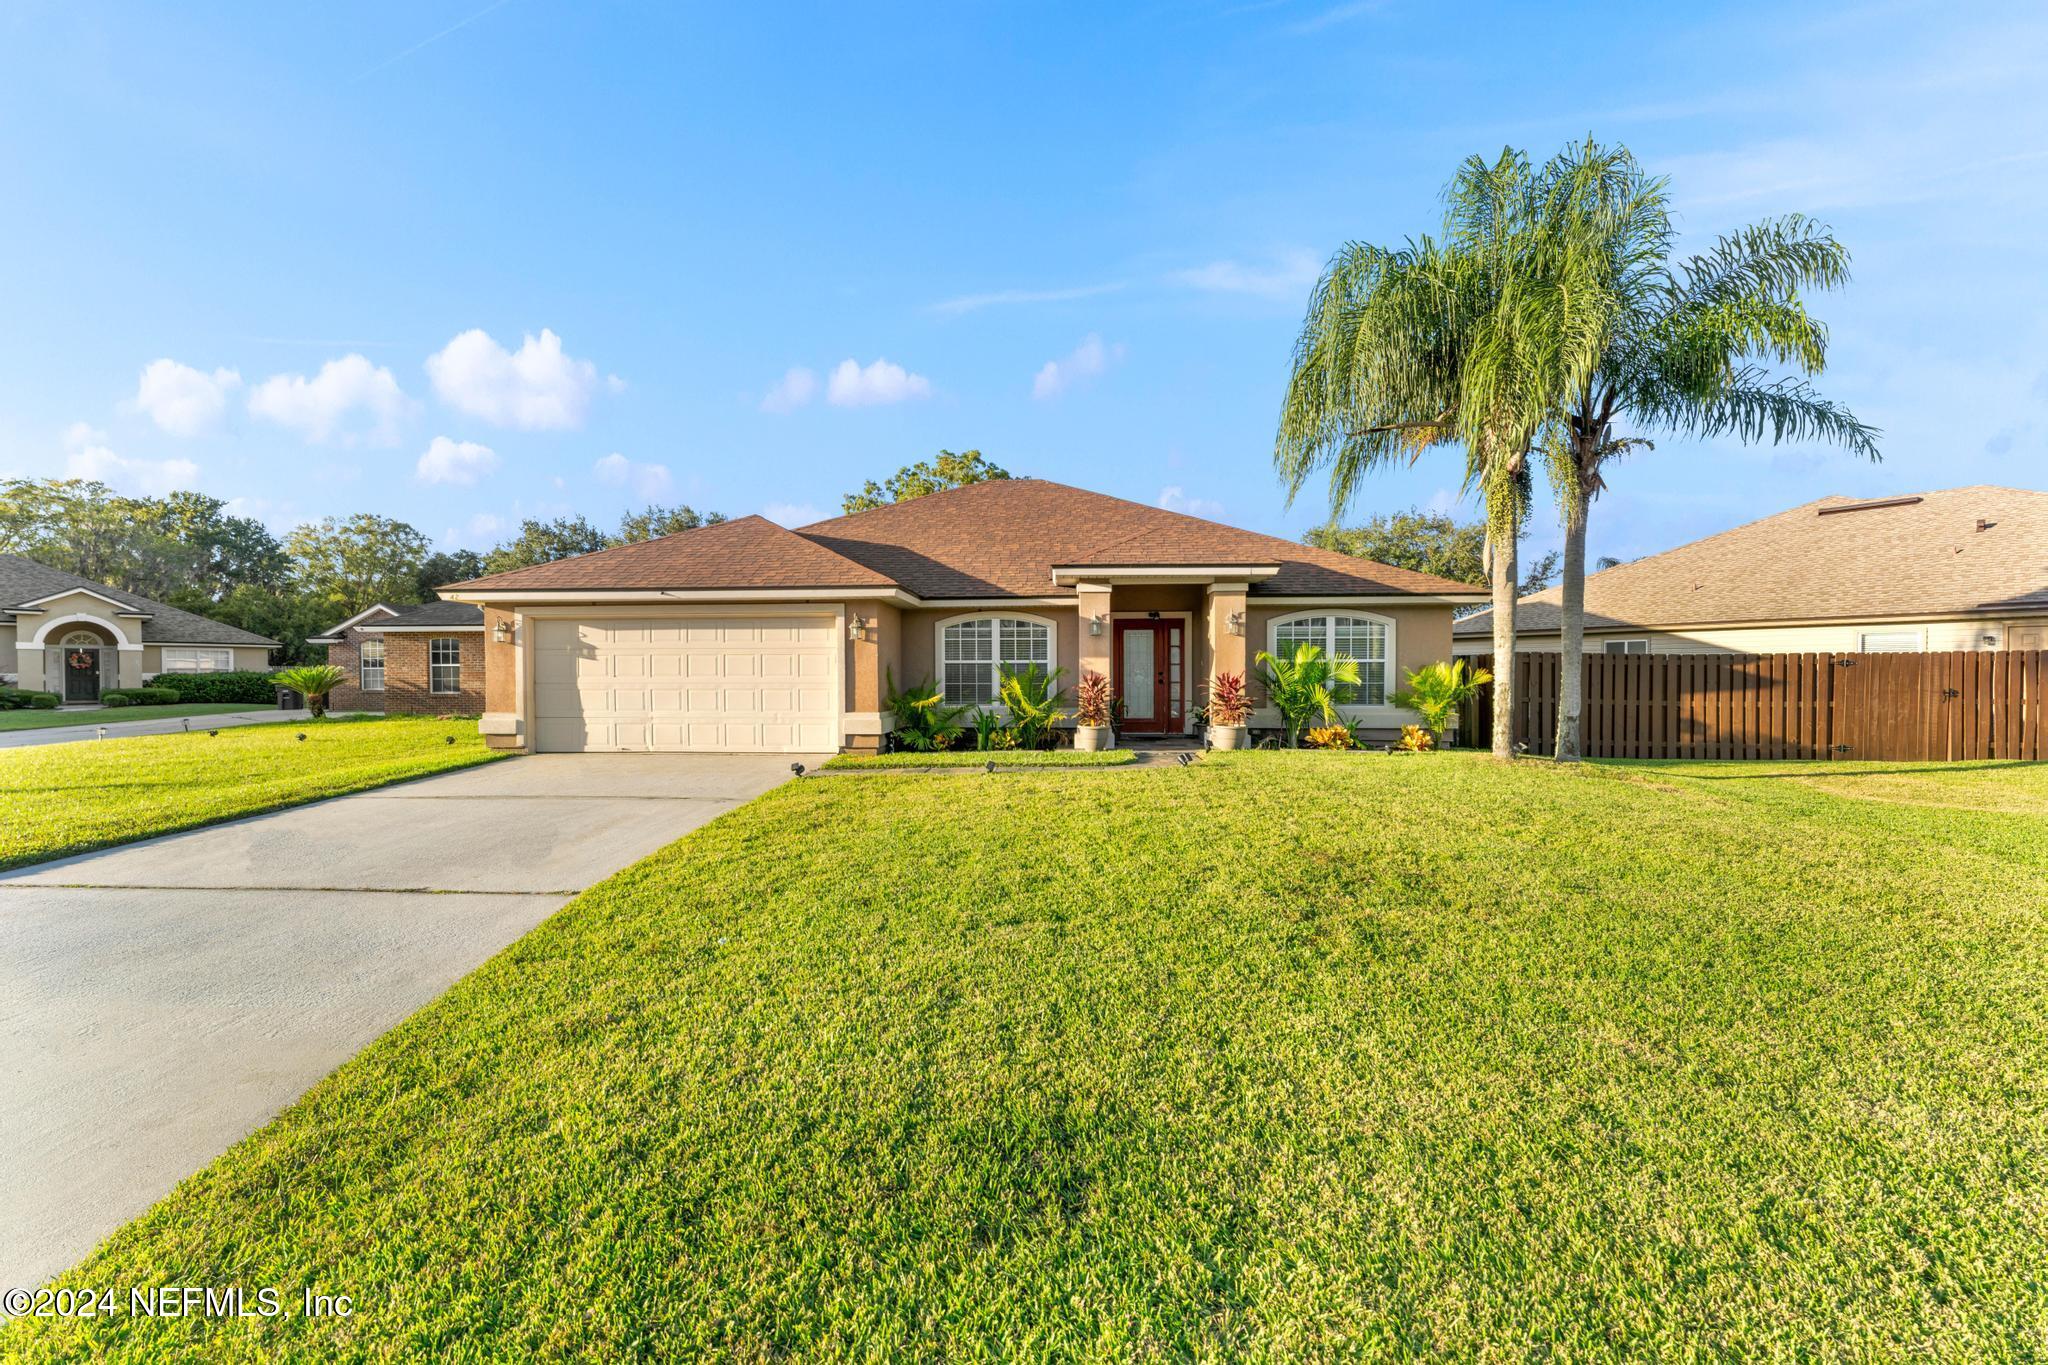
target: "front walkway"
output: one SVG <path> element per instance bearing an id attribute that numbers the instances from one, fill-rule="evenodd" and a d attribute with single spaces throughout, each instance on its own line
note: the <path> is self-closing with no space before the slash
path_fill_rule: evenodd
<path id="1" fill-rule="evenodd" d="M 551 914 L 577 892 L 790 777 L 790 756 L 563 755 L 512 759 L 0 875 L 0 1258 L 0 1286 L 33 1286 L 64 1269 L 372 1041 Z"/>
<path id="2" fill-rule="evenodd" d="M 27 730 L 0 732 L 0 748 L 17 747 L 96 740 L 99 728 L 104 728 L 109 739 L 256 724 L 309 719 L 310 713 L 304 709 L 286 710 L 272 708 L 137 721 L 104 720 L 99 726 L 88 723 Z M 109 718 L 120 716 L 121 708 L 101 707 L 98 713 Z M 68 707 L 60 709 L 75 713 L 86 708 Z"/>

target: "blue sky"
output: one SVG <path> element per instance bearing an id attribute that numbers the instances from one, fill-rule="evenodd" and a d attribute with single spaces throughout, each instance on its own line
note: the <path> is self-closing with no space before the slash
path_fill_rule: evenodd
<path id="1" fill-rule="evenodd" d="M 1829 492 L 1868 494 L 1978 482 L 2048 485 L 2048 16 L 2035 5 L 1457 7 L 1306 0 L 1171 6 L 696 7 L 533 0 L 168 7 L 28 0 L 0 14 L 0 474 L 91 473 L 132 492 L 196 485 L 274 524 L 364 509 L 406 519 L 445 544 L 489 545 L 521 516 L 579 510 L 605 522 L 646 497 L 795 522 L 836 511 L 841 493 L 943 447 L 977 447 L 1008 468 L 1293 536 L 1327 515 L 1317 494 L 1289 509 L 1270 471 L 1272 432 L 1291 343 L 1316 265 L 1346 238 L 1392 241 L 1436 226 L 1439 188 L 1463 156 L 1512 144 L 1542 155 L 1590 131 L 1672 176 L 1690 246 L 1759 216 L 1802 210 L 1830 223 L 1855 254 L 1855 283 L 1817 306 L 1835 332 L 1827 390 L 1884 430 L 1885 462 L 1868 467 L 1822 447 L 1746 449 L 1669 439 L 1619 469 L 1594 518 L 1593 552 L 1633 557 Z M 1448 457 L 1370 483 L 1359 511 L 1451 503 L 1457 492 Z M 1533 548 L 1556 541 L 1547 511 Z"/>

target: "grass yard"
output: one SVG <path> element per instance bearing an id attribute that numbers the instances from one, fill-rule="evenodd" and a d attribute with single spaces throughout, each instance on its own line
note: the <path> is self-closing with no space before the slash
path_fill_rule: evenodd
<path id="1" fill-rule="evenodd" d="M 472 721 L 395 717 L 287 722 L 164 735 L 0 750 L 0 868 L 15 867 L 492 760 Z"/>
<path id="2" fill-rule="evenodd" d="M 112 724 L 160 719 L 202 716 L 263 709 L 256 705 L 228 703 L 189 703 L 151 706 L 110 707 L 89 711 L 68 712 L 49 710 L 26 710 L 0 711 L 0 733 L 71 726 Z"/>
<path id="3" fill-rule="evenodd" d="M 998 766 L 1053 767 L 1119 766 L 1135 762 L 1139 754 L 1127 749 L 1087 752 L 1070 749 L 1045 751 L 992 751 L 986 752 L 894 753 L 882 755 L 836 755 L 821 766 L 825 769 L 983 768 L 993 760 Z"/>
<path id="4" fill-rule="evenodd" d="M 1895 764 L 1784 773 L 1765 765 L 1495 766 L 1483 758 L 1244 753 L 1084 782 L 1056 773 L 967 782 L 906 775 L 790 783 L 597 887 L 379 1042 L 104 1245 L 60 1285 L 236 1284 L 352 1294 L 352 1318 L 18 1322 L 0 1336 L 0 1354 L 162 1359 L 1084 1358 L 2009 1358 L 2039 1355 L 2048 1339 L 2048 825 L 2038 769 L 1930 775 Z"/>

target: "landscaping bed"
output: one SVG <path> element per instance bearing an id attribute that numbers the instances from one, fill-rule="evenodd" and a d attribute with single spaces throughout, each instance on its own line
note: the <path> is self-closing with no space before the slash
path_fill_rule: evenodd
<path id="1" fill-rule="evenodd" d="M 111 1239 L 59 1285 L 236 1284 L 351 1294 L 352 1316 L 20 1322 L 0 1334 L 0 1354 L 138 1359 L 1007 1358 L 2015 1358 L 2037 1351 L 2048 1300 L 2048 822 L 2028 798 L 1958 809 L 1954 791 L 2036 782 L 2007 768 L 1859 800 L 1800 777 L 1666 765 L 1558 767 L 1453 754 L 1356 764 L 1296 753 L 1233 753 L 1093 784 L 1028 772 L 994 784 L 899 776 L 790 783 L 589 891 Z"/>
<path id="2" fill-rule="evenodd" d="M 485 748 L 473 722 L 396 716 L 392 718 L 302 720 L 224 728 L 213 736 L 197 725 L 191 733 L 128 737 L 100 742 L 0 749 L 0 868 L 20 866 L 501 758 Z M 131 718 L 134 709 L 106 714 Z"/>
<path id="3" fill-rule="evenodd" d="M 1135 762 L 1139 756 L 1136 751 L 1124 749 L 1089 752 L 1070 749 L 1037 751 L 1015 750 L 977 751 L 946 751 L 931 753 L 902 752 L 879 755 L 840 754 L 829 759 L 820 767 L 830 770 L 952 768 L 984 768 L 990 761 L 1001 767 L 1063 767 L 1118 766 Z"/>

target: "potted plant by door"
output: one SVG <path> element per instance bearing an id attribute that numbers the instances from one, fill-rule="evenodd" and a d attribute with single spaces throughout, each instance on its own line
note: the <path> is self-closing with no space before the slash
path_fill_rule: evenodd
<path id="1" fill-rule="evenodd" d="M 1247 747 L 1247 726 L 1252 706 L 1243 674 L 1225 673 L 1217 676 L 1212 683 L 1208 708 L 1211 746 L 1218 750 L 1234 750 Z"/>
<path id="2" fill-rule="evenodd" d="M 1112 691 L 1109 677 L 1091 670 L 1083 673 L 1075 692 L 1076 715 L 1075 748 L 1080 751 L 1092 752 L 1114 748 L 1114 736 L 1111 726 Z"/>

